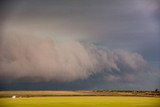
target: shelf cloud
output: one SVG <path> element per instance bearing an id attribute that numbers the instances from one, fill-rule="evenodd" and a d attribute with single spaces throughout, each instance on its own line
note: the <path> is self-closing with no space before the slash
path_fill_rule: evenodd
<path id="1" fill-rule="evenodd" d="M 1 1 L 0 6 L 0 52 L 0 90 L 22 89 L 57 89 L 67 90 L 82 89 L 112 89 L 147 90 L 152 90 L 159 89 L 160 85 L 160 39 L 160 4 L 159 0 L 114 0 L 116 1 L 108 0 L 44 0 L 36 0 L 32 1 L 28 0 L 4 0 L 6 1 Z"/>
<path id="2" fill-rule="evenodd" d="M 112 75 L 114 71 L 115 73 L 124 78 L 125 75 L 125 79 L 129 78 L 128 82 L 134 79 L 130 74 L 132 74 L 140 72 L 144 72 L 147 67 L 147 63 L 140 54 L 136 53 L 129 52 L 122 50 L 111 50 L 98 47 L 95 45 L 73 40 L 67 41 L 57 41 L 52 37 L 32 35 L 25 35 L 16 33 L 12 33 L 2 36 L 2 42 L 0 46 L 0 70 L 1 68 L 0 77 L 8 79 L 5 81 L 14 81 L 25 78 L 30 78 L 26 81 L 45 81 L 64 82 L 68 82 L 78 80 L 88 79 L 91 75 L 95 75 L 99 73 L 105 72 L 106 78 L 110 81 L 119 79 L 119 77 Z"/>

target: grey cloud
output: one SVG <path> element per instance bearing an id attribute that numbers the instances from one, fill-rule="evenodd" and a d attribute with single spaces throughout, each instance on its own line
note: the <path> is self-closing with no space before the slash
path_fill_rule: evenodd
<path id="1" fill-rule="evenodd" d="M 121 48 L 129 50 L 135 50 L 133 51 L 141 50 L 145 48 L 148 49 L 148 44 L 150 45 L 151 43 L 156 45 L 160 43 L 159 34 L 159 9 L 160 3 L 156 0 L 140 0 L 142 1 L 136 0 L 132 1 L 124 0 L 119 1 L 119 0 L 112 1 L 110 0 L 91 0 L 86 1 L 82 0 L 82 1 L 77 0 L 71 1 L 73 0 L 67 1 L 53 1 L 49 0 L 45 2 L 43 1 L 25 1 L 21 0 L 23 1 L 18 1 L 10 2 L 13 6 L 9 5 L 6 10 L 10 9 L 10 13 L 6 19 L 7 20 L 5 24 L 9 24 L 9 26 L 15 25 L 18 29 L 24 28 L 28 30 L 28 32 L 32 31 L 41 30 L 42 32 L 53 33 L 53 28 L 55 34 L 67 37 L 76 38 L 81 40 L 94 42 L 114 48 Z M 154 53 L 160 54 L 160 51 L 157 52 L 157 47 L 152 54 L 151 53 L 149 57 L 155 56 Z"/>
<path id="2" fill-rule="evenodd" d="M 149 87 L 154 87 L 159 84 L 159 69 L 156 71 L 148 65 L 147 61 L 155 67 L 159 68 L 160 63 L 159 58 L 160 49 L 159 48 L 160 43 L 159 28 L 159 16 L 160 4 L 159 0 L 136 0 L 132 1 L 126 0 L 82 0 L 62 0 L 58 1 L 54 0 L 45 0 L 45 2 L 40 0 L 29 1 L 17 0 L 12 1 L 8 0 L 5 0 L 5 2 L 1 2 L 1 13 L 0 28 L 1 32 L 0 37 L 0 82 L 11 81 L 28 81 L 33 82 L 43 81 L 42 84 L 50 81 L 57 84 L 62 84 L 62 88 L 66 89 L 64 84 L 71 84 L 67 87 L 77 84 L 77 81 L 84 81 L 75 86 L 80 87 L 82 83 L 86 86 L 93 85 L 94 82 L 97 87 L 117 89 L 118 85 L 121 89 L 126 89 L 131 83 L 135 87 L 139 85 L 139 81 L 142 80 L 140 86 L 147 89 L 152 89 Z M 22 86 L 25 87 L 22 83 L 18 88 Z M 109 49 L 104 49 L 100 47 L 104 47 Z M 9 30 L 10 33 L 6 34 Z M 46 37 L 50 35 L 52 37 Z M 90 81 L 91 77 L 93 81 Z M 72 82 L 76 82 L 73 85 Z M 122 50 L 115 50 L 120 49 Z"/>
<path id="3" fill-rule="evenodd" d="M 24 78 L 32 78 L 28 81 L 49 81 L 68 82 L 77 80 L 81 79 L 81 80 L 89 78 L 92 75 L 97 75 L 98 73 L 105 72 L 111 74 L 116 71 L 116 73 L 124 76 L 124 73 L 126 78 L 130 78 L 128 74 L 136 74 L 140 72 L 144 72 L 148 66 L 147 62 L 143 58 L 139 53 L 133 53 L 121 50 L 108 50 L 99 48 L 92 44 L 87 44 L 72 40 L 68 41 L 59 42 L 54 40 L 54 38 L 45 36 L 30 35 L 26 35 L 15 33 L 11 34 L 3 35 L 2 38 L 2 42 L 0 46 L 0 76 L 8 79 L 8 81 L 12 81 Z"/>

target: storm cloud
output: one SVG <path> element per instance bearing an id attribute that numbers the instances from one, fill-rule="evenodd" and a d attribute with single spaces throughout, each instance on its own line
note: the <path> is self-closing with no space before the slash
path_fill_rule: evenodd
<path id="1" fill-rule="evenodd" d="M 160 69 L 160 34 L 159 30 L 160 26 L 159 14 L 160 10 L 160 2 L 157 0 L 136 0 L 132 1 L 126 0 L 86 0 L 44 0 L 36 0 L 32 1 L 20 0 L 9 1 L 11 0 L 4 0 L 6 1 L 1 1 L 0 6 L 0 52 L 0 89 L 70 89 L 132 89 L 154 90 L 159 87 Z"/>
<path id="2" fill-rule="evenodd" d="M 11 33 L 2 37 L 2 42 L 0 48 L 0 70 L 1 68 L 0 76 L 3 78 L 7 78 L 7 81 L 12 81 L 24 78 L 30 78 L 32 79 L 27 81 L 47 81 L 68 82 L 77 80 L 82 79 L 88 79 L 91 75 L 95 75 L 102 72 L 109 72 L 106 74 L 110 74 L 114 71 L 122 75 L 125 74 L 126 79 L 135 79 L 129 74 L 132 74 L 145 71 L 148 65 L 141 55 L 137 53 L 133 53 L 121 50 L 111 50 L 98 47 L 92 44 L 85 43 L 73 40 L 67 41 L 57 41 L 52 37 L 32 35 L 27 35 L 15 33 Z M 109 75 L 107 79 L 111 81 L 112 80 L 116 80 L 120 78 L 112 75 Z M 126 80 L 129 81 L 131 80 Z"/>

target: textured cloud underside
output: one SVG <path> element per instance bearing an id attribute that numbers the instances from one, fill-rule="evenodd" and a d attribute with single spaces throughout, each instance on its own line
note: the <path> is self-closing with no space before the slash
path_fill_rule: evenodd
<path id="1" fill-rule="evenodd" d="M 2 41 L 0 47 L 0 76 L 4 78 L 8 78 L 9 81 L 17 80 L 23 78 L 32 78 L 33 80 L 28 81 L 49 81 L 68 82 L 77 80 L 82 79 L 86 79 L 92 75 L 95 75 L 102 72 L 106 72 L 105 73 L 107 80 L 116 80 L 121 78 L 116 76 L 111 72 L 116 72 L 121 75 L 125 76 L 128 80 L 132 80 L 132 74 L 140 72 L 143 72 L 147 65 L 147 63 L 139 53 L 133 53 L 121 50 L 110 50 L 99 48 L 92 44 L 88 44 L 77 41 L 72 40 L 68 41 L 63 41 L 59 42 L 55 40 L 51 37 L 41 36 L 35 36 L 15 34 L 9 34 L 2 37 Z"/>

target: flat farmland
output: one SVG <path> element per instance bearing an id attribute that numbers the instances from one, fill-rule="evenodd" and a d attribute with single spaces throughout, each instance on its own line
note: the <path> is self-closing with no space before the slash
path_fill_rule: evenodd
<path id="1" fill-rule="evenodd" d="M 16 99 L 10 98 L 0 98 L 0 101 L 1 107 L 157 107 L 160 105 L 159 100 L 160 102 L 160 98 L 146 97 L 122 97 L 104 96 L 72 96 L 68 97 L 66 96 L 64 97 L 37 97 L 19 98 L 14 98 Z"/>
<path id="2" fill-rule="evenodd" d="M 92 90 L 88 91 L 0 91 L 0 107 L 159 107 L 160 103 L 160 99 L 159 92 L 149 91 L 116 91 L 98 90 Z M 14 96 L 17 98 L 12 98 Z"/>
<path id="3" fill-rule="evenodd" d="M 0 98 L 8 97 L 11 98 L 12 96 L 21 97 L 44 97 L 61 96 L 130 96 L 147 97 L 160 97 L 160 93 L 158 90 L 157 92 L 153 91 L 122 91 L 106 90 L 78 90 L 74 91 L 0 91 Z"/>

